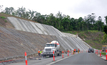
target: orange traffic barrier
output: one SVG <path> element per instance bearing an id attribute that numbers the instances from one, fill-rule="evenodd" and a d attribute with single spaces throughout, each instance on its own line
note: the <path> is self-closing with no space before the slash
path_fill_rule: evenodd
<path id="1" fill-rule="evenodd" d="M 63 56 L 64 52 L 63 50 L 62 53 L 62 58 L 64 58 L 64 54 Z"/>
<path id="2" fill-rule="evenodd" d="M 27 65 L 27 53 L 25 51 L 25 64 Z"/>
<path id="3" fill-rule="evenodd" d="M 54 52 L 53 50 L 53 61 L 55 61 L 55 57 Z"/>
<path id="4" fill-rule="evenodd" d="M 107 48 L 106 50 L 106 61 L 107 59 Z"/>
<path id="5" fill-rule="evenodd" d="M 101 56 L 101 49 L 100 51 L 100 58 Z"/>
<path id="6" fill-rule="evenodd" d="M 98 55 L 98 50 L 96 50 L 96 55 Z"/>
<path id="7" fill-rule="evenodd" d="M 95 53 L 97 54 L 97 49 Z"/>
<path id="8" fill-rule="evenodd" d="M 69 56 L 69 49 L 67 52 L 67 56 Z"/>

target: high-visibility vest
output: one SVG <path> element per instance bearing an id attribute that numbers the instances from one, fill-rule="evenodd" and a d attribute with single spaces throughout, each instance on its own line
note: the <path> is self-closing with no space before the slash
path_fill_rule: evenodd
<path id="1" fill-rule="evenodd" d="M 43 51 L 40 51 L 40 55 L 42 52 Z"/>
<path id="2" fill-rule="evenodd" d="M 76 49 L 73 50 L 76 51 Z"/>
<path id="3" fill-rule="evenodd" d="M 40 51 L 37 52 L 40 53 Z"/>

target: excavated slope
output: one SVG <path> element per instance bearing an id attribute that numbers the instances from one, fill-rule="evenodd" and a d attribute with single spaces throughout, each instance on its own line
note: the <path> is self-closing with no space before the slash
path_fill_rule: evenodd
<path id="1" fill-rule="evenodd" d="M 28 55 L 36 53 L 40 48 L 42 50 L 45 45 L 45 43 L 49 42 L 53 40 L 57 40 L 58 39 L 54 36 L 39 34 L 26 32 L 14 30 L 13 29 L 9 29 L 1 27 L 0 28 L 0 60 L 3 59 L 9 58 L 16 57 L 24 56 L 24 52 L 27 52 L 28 54 Z"/>
<path id="2" fill-rule="evenodd" d="M 13 17 L 8 17 L 8 20 L 12 23 L 16 30 L 19 30 L 29 32 L 41 34 L 48 35 L 56 36 L 58 40 L 59 43 L 60 41 L 60 45 L 66 50 L 67 49 L 73 49 L 71 50 L 75 49 L 79 49 L 78 48 L 81 50 L 83 50 L 83 51 L 88 49 L 89 47 L 89 45 L 88 45 L 82 41 L 79 37 L 75 35 L 76 36 L 72 35 L 66 35 L 61 32 L 57 29 L 52 26 L 42 24 L 36 23 L 29 21 L 17 18 Z"/>
<path id="3" fill-rule="evenodd" d="M 38 49 L 43 50 L 44 47 L 47 42 L 52 42 L 50 41 L 56 40 L 60 43 L 61 47 L 61 50 L 74 49 L 78 49 L 79 47 L 79 49 L 84 51 L 88 49 L 90 46 L 79 38 L 78 36 L 64 33 L 61 32 L 57 29 L 52 26 L 36 23 L 29 21 L 13 17 L 7 17 L 8 21 L 11 23 L 14 28 L 10 29 L 2 27 L 0 27 L 0 60 L 3 59 L 5 59 L 15 57 L 19 57 L 24 56 L 24 52 L 27 52 L 28 54 L 29 55 L 37 53 L 38 50 L 40 50 Z"/>

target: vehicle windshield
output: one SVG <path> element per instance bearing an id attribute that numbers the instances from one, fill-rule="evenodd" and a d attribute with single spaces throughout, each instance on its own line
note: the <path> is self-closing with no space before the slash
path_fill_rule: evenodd
<path id="1" fill-rule="evenodd" d="M 55 47 L 55 44 L 46 44 L 46 47 Z"/>

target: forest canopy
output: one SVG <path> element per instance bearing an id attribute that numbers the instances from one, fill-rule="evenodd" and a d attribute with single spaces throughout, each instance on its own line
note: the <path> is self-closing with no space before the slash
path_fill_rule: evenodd
<path id="1" fill-rule="evenodd" d="M 104 26 L 106 26 L 102 20 L 102 18 L 103 17 L 99 16 L 96 21 L 95 17 L 96 19 L 95 13 L 88 14 L 88 15 L 84 17 L 85 18 L 79 17 L 78 19 L 72 18 L 68 15 L 65 15 L 60 12 L 60 11 L 55 15 L 52 13 L 48 14 L 50 15 L 45 14 L 47 15 L 42 15 L 42 14 L 36 11 L 30 10 L 26 10 L 26 9 L 25 7 L 21 7 L 16 10 L 12 7 L 6 7 L 3 11 L 2 7 L 4 6 L 0 5 L 0 10 L 1 10 L 0 12 L 3 13 L 11 15 L 20 17 L 28 19 L 35 21 L 39 23 L 50 25 L 51 25 L 60 30 L 61 31 L 79 31 L 94 30 L 103 31 Z M 105 16 L 106 23 L 107 25 L 107 16 Z"/>

